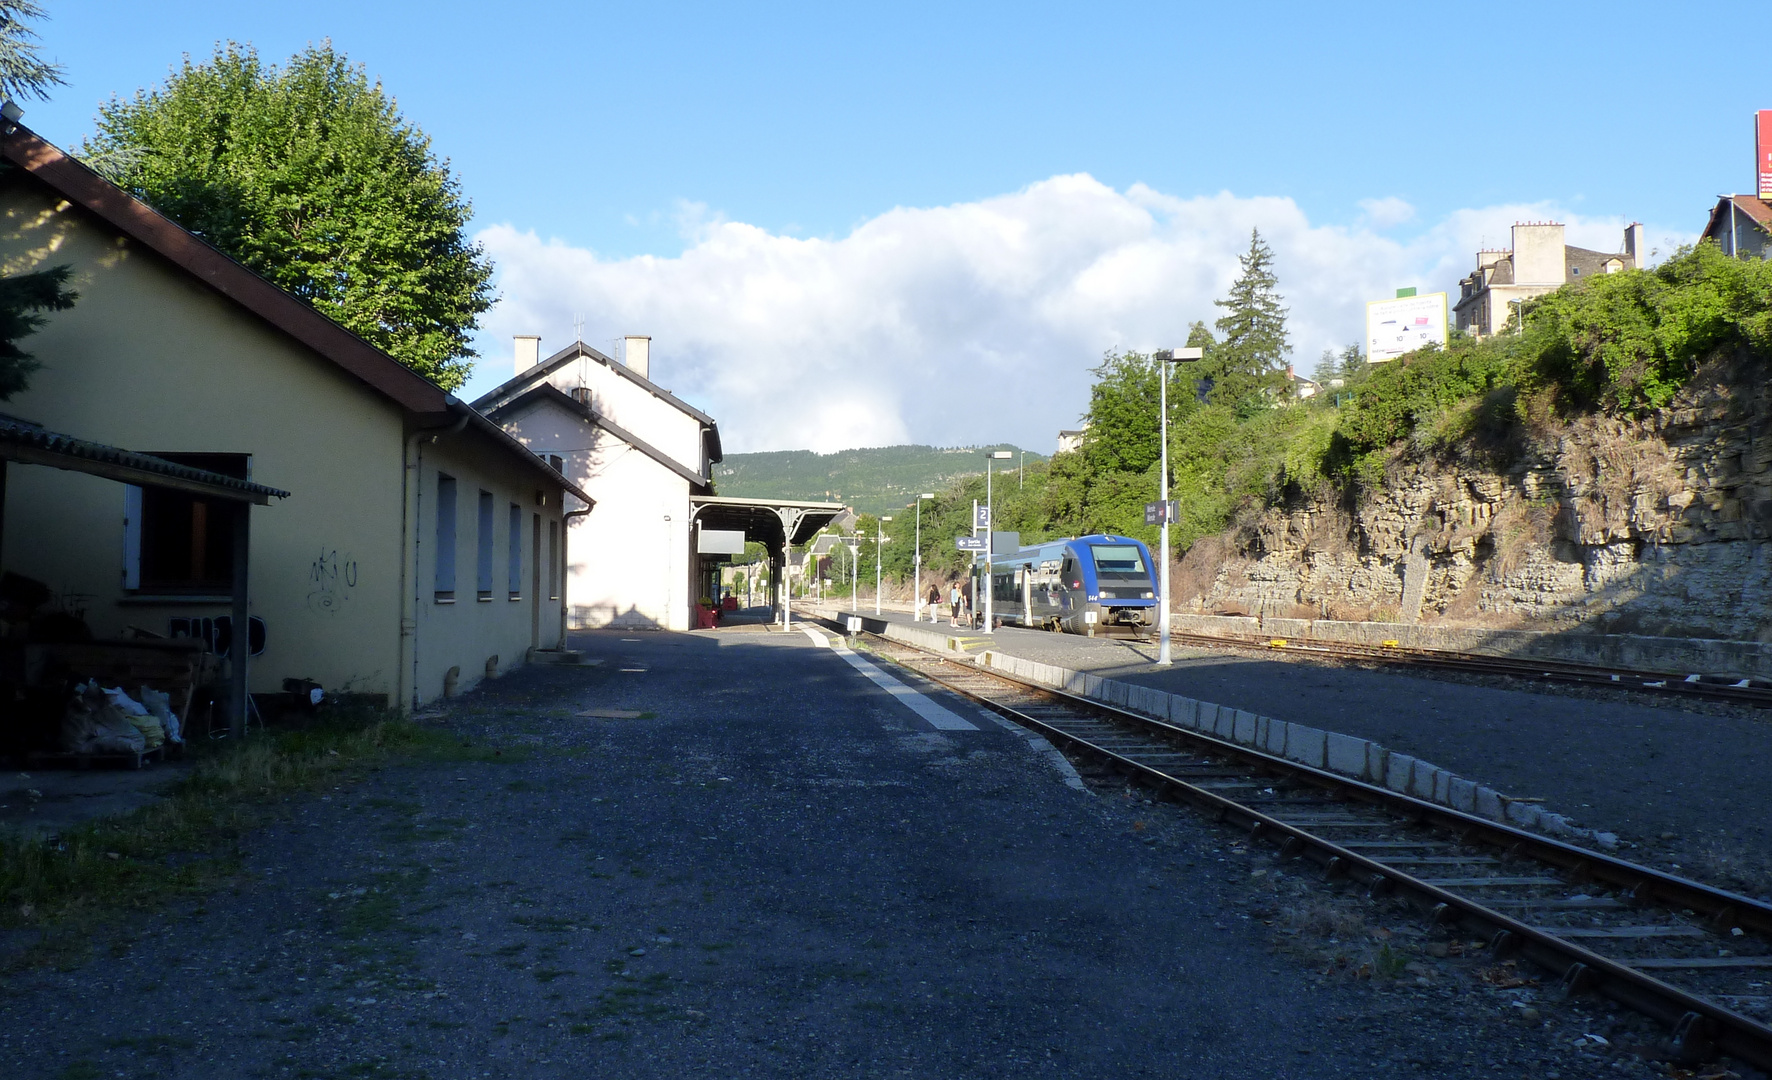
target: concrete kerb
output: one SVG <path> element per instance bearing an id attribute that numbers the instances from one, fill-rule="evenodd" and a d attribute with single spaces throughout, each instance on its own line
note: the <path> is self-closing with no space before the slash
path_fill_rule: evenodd
<path id="1" fill-rule="evenodd" d="M 993 651 L 969 655 L 977 662 L 1018 677 L 1144 714 L 1313 767 L 1343 774 L 1427 801 L 1517 827 L 1542 831 L 1562 838 L 1594 840 L 1604 847 L 1616 847 L 1616 836 L 1578 826 L 1572 819 L 1459 777 L 1442 768 L 1358 737 L 1255 715 L 1250 712 Z M 864 629 L 888 638 L 954 655 L 953 640 L 940 632 L 864 617 Z M 848 612 L 819 610 L 812 614 L 841 631 Z"/>

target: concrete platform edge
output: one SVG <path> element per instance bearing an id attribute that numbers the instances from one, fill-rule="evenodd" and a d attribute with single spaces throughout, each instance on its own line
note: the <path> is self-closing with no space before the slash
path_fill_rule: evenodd
<path id="1" fill-rule="evenodd" d="M 975 664 L 1234 742 L 1509 825 L 1541 831 L 1563 839 L 1590 840 L 1606 848 L 1617 846 L 1617 836 L 1577 826 L 1569 817 L 1546 810 L 1535 801 L 1511 797 L 1422 760 L 1357 737 L 1255 715 L 1249 712 L 989 650 L 973 653 L 964 646 L 980 642 L 974 633 L 945 633 L 938 625 L 927 629 L 863 615 L 862 629 L 895 641 L 971 659 Z M 811 610 L 812 618 L 841 631 L 852 613 L 824 608 Z"/>

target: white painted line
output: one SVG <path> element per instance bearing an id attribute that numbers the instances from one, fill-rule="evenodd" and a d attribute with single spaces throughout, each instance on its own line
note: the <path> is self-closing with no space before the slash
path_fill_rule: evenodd
<path id="1" fill-rule="evenodd" d="M 898 700 L 937 729 L 947 731 L 978 730 L 977 726 L 895 679 L 880 668 L 859 656 L 845 646 L 809 627 L 800 627 L 801 631 L 816 643 L 830 648 L 871 681 Z"/>
<path id="2" fill-rule="evenodd" d="M 1087 786 L 1070 762 L 1051 742 L 1038 732 L 1025 728 L 990 710 L 980 707 L 980 713 L 1006 730 L 1023 738 L 1034 753 L 1040 756 L 1058 772 L 1068 787 L 1089 793 Z"/>

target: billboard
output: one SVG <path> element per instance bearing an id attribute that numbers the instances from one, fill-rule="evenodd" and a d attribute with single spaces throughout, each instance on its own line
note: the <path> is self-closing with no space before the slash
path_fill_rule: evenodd
<path id="1" fill-rule="evenodd" d="M 1759 110 L 1756 116 L 1756 192 L 1760 199 L 1772 199 L 1772 110 Z"/>
<path id="2" fill-rule="evenodd" d="M 1447 293 L 1439 293 L 1367 302 L 1366 342 L 1368 363 L 1388 361 L 1431 343 L 1444 347 L 1447 341 Z"/>

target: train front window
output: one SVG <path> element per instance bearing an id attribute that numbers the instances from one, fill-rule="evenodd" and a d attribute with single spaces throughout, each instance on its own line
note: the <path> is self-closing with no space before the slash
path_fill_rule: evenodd
<path id="1" fill-rule="evenodd" d="M 1090 545 L 1098 575 L 1120 578 L 1147 578 L 1148 572 L 1139 547 L 1128 545 Z"/>

